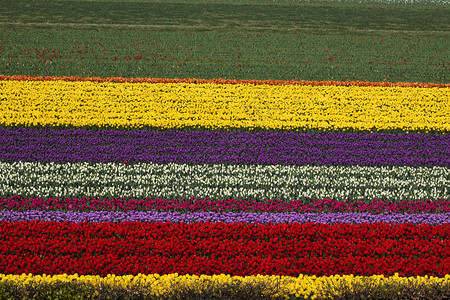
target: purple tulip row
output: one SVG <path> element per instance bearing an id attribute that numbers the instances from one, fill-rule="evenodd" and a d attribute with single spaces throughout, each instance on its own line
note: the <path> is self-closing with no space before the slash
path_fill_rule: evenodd
<path id="1" fill-rule="evenodd" d="M 178 131 L 174 130 L 158 131 L 140 131 L 64 129 L 8 128 L 0 128 L 0 161 L 31 161 L 64 163 L 85 161 L 94 162 L 124 162 L 131 163 L 138 162 L 212 164 L 216 163 L 278 165 L 362 165 L 369 166 L 392 165 L 423 166 L 450 166 L 450 135 L 419 134 L 355 133 L 324 133 L 264 132 Z"/>
<path id="2" fill-rule="evenodd" d="M 289 201 L 277 200 L 255 201 L 230 199 L 224 200 L 215 200 L 195 198 L 189 199 L 129 199 L 116 198 L 112 199 L 86 198 L 26 198 L 18 196 L 0 198 L 0 211 L 25 211 L 29 210 L 52 211 L 60 210 L 77 212 L 102 211 L 120 211 L 124 212 L 135 211 L 186 212 L 248 212 L 261 213 L 265 212 L 276 213 L 285 213 L 289 212 L 302 213 L 360 213 L 381 214 L 386 213 L 390 214 L 401 213 L 409 214 L 432 213 L 450 213 L 450 201 L 441 200 L 437 201 L 405 201 L 398 203 L 373 199 L 370 203 L 343 201 L 328 199 L 316 200 L 309 204 L 305 204 L 301 201 Z"/>
<path id="3" fill-rule="evenodd" d="M 153 211 L 143 212 L 139 211 L 131 212 L 111 212 L 106 211 L 84 212 L 80 212 L 70 211 L 66 212 L 58 211 L 42 211 L 32 210 L 23 212 L 11 211 L 2 211 L 0 217 L 0 221 L 6 221 L 10 222 L 40 220 L 44 221 L 71 222 L 79 223 L 84 222 L 150 222 L 193 223 L 201 222 L 224 223 L 259 223 L 263 224 L 298 223 L 306 223 L 311 222 L 315 223 L 330 224 L 342 223 L 347 224 L 378 223 L 404 223 L 437 225 L 446 223 L 450 223 L 450 213 L 438 214 L 384 214 L 356 213 L 328 213 L 324 214 L 310 213 L 301 214 L 292 212 L 290 213 L 250 213 L 244 212 L 236 213 L 230 212 L 226 213 L 206 212 L 183 213 L 175 212 L 159 212 Z"/>

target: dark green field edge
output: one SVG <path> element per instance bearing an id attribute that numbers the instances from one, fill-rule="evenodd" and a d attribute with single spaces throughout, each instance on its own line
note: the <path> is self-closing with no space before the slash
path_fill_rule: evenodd
<path id="1" fill-rule="evenodd" d="M 392 33 L 330 34 L 246 32 L 202 31 L 110 28 L 78 29 L 63 27 L 0 26 L 0 75 L 9 75 L 102 77 L 153 78 L 251 79 L 268 80 L 326 80 L 386 82 L 417 82 L 450 83 L 449 44 L 450 33 L 442 35 L 414 33 Z"/>
<path id="2" fill-rule="evenodd" d="M 351 128 L 330 129 L 308 128 L 305 127 L 280 129 L 271 129 L 259 127 L 250 128 L 240 127 L 218 127 L 214 128 L 202 126 L 188 126 L 177 128 L 159 127 L 153 126 L 131 127 L 120 127 L 107 125 L 99 126 L 84 126 L 62 125 L 48 125 L 26 126 L 19 124 L 15 125 L 15 126 L 0 124 L 0 128 L 8 129 L 25 128 L 61 130 L 66 129 L 82 129 L 92 131 L 114 130 L 115 131 L 140 131 L 144 130 L 151 131 L 170 131 L 174 130 L 183 131 L 216 131 L 239 132 L 285 132 L 308 133 L 323 133 L 330 132 L 337 133 L 341 132 L 350 133 L 380 133 L 399 134 L 410 133 L 442 135 L 450 134 L 450 130 L 438 130 L 434 129 L 422 130 L 382 129 L 384 130 L 378 130 L 374 128 L 370 130 L 358 130 Z"/>
<path id="3" fill-rule="evenodd" d="M 191 27 L 205 30 L 218 29 L 282 31 L 299 29 L 314 32 L 383 31 L 407 31 L 446 32 L 450 31 L 450 24 L 448 20 L 449 8 L 445 6 L 424 4 L 420 5 L 410 5 L 367 3 L 363 4 L 357 3 L 322 2 L 281 4 L 277 2 L 260 4 L 255 3 L 227 3 L 216 1 L 202 3 L 186 1 L 185 3 L 123 2 L 97 2 L 57 1 L 1 0 L 0 22 L 41 23 L 92 24 L 148 25 L 166 27 L 178 27 L 182 30 Z"/>

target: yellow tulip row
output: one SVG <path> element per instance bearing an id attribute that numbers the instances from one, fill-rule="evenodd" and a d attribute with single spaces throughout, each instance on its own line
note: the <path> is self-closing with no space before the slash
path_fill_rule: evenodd
<path id="1" fill-rule="evenodd" d="M 184 83 L 118 83 L 110 82 L 30 81 L 4 80 L 0 83 L 0 125 L 53 125 L 129 127 L 136 128 L 147 126 L 166 128 L 180 128 L 188 126 L 202 127 L 212 129 L 233 127 L 238 128 L 293 129 L 300 128 L 374 130 L 394 129 L 411 130 L 450 130 L 450 88 L 379 87 L 349 86 L 256 85 L 246 84 Z"/>
<path id="2" fill-rule="evenodd" d="M 72 282 L 74 281 L 94 285 L 92 286 L 106 285 L 126 288 L 131 286 L 151 289 L 153 295 L 161 295 L 177 286 L 198 286 L 198 287 L 215 285 L 219 286 L 225 284 L 269 282 L 269 286 L 276 286 L 280 292 L 280 296 L 294 296 L 299 297 L 303 296 L 315 298 L 320 289 L 328 285 L 339 287 L 341 283 L 353 284 L 357 283 L 361 284 L 369 279 L 373 284 L 388 283 L 394 283 L 435 284 L 437 283 L 446 284 L 450 283 L 450 274 L 442 278 L 434 277 L 400 277 L 396 274 L 387 278 L 382 275 L 374 275 L 369 277 L 349 275 L 343 275 L 325 276 L 321 277 L 300 275 L 299 277 L 277 276 L 262 275 L 241 277 L 222 274 L 209 276 L 207 275 L 180 275 L 176 274 L 162 275 L 155 274 L 147 275 L 139 274 L 135 276 L 131 275 L 122 276 L 110 275 L 106 277 L 83 275 L 69 275 L 65 274 L 59 275 L 10 275 L 0 274 L 0 281 L 8 281 L 24 285 L 32 283 L 37 284 L 41 283 L 66 282 Z"/>

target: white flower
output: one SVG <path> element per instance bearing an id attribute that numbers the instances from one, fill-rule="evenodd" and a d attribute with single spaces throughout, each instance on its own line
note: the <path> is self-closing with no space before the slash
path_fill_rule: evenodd
<path id="1" fill-rule="evenodd" d="M 84 163 L 68 164 L 16 162 L 12 163 L 0 162 L 0 185 L 2 194 L 17 194 L 23 196 L 52 197 L 77 197 L 82 196 L 105 197 L 130 197 L 139 198 L 152 197 L 173 198 L 208 197 L 212 199 L 241 198 L 259 200 L 266 198 L 292 200 L 331 198 L 344 201 L 348 198 L 353 200 L 368 201 L 379 198 L 395 201 L 410 200 L 442 199 L 449 200 L 447 186 L 450 186 L 450 169 L 442 167 L 427 168 L 399 167 L 379 167 L 299 166 L 219 165 L 192 165 L 174 164 L 162 165 L 152 164 L 118 165 L 113 163 L 93 164 Z"/>

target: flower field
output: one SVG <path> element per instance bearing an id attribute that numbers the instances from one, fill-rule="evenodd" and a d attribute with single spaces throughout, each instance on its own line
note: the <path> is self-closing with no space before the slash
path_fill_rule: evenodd
<path id="1" fill-rule="evenodd" d="M 450 124 L 446 122 L 448 103 L 441 100 L 448 96 L 448 88 L 380 87 L 338 86 L 283 85 L 274 85 L 174 83 L 101 83 L 81 81 L 76 82 L 58 81 L 20 81 L 9 80 L 0 82 L 6 101 L 2 101 L 2 117 L 0 121 L 6 125 L 35 125 L 70 126 L 81 127 L 85 126 L 138 127 L 157 127 L 162 129 L 192 127 L 201 127 L 211 129 L 245 128 L 282 129 L 310 128 L 319 130 L 342 129 L 364 130 L 375 129 L 375 131 L 389 129 L 450 131 Z"/>
<path id="2" fill-rule="evenodd" d="M 446 299 L 450 294 L 450 75 L 446 42 L 450 34 L 442 11 L 449 10 L 447 1 L 328 1 L 306 2 L 190 1 L 90 1 L 109 8 L 108 12 L 85 11 L 83 1 L 61 0 L 54 5 L 32 3 L 14 16 L 17 7 L 2 0 L 12 13 L 0 13 L 0 299 L 205 299 L 210 292 L 212 299 L 348 299 L 366 294 L 369 299 L 411 299 L 404 295 L 427 295 L 428 299 Z M 250 8 L 260 17 L 244 17 Z M 382 14 L 393 28 L 383 25 Z M 403 19 L 393 17 L 403 12 Z"/>

